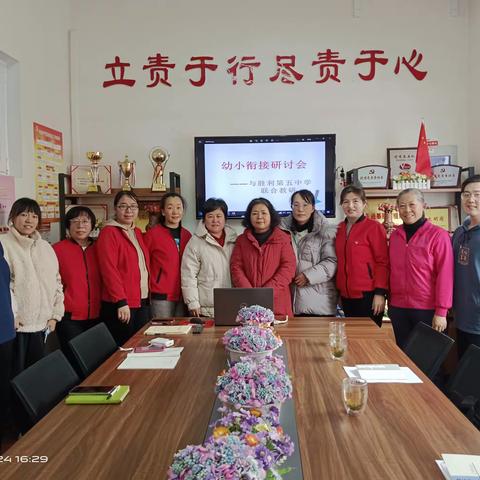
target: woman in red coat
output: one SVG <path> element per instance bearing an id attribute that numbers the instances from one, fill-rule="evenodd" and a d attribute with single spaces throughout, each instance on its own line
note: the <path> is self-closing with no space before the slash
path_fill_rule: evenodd
<path id="1" fill-rule="evenodd" d="M 151 275 L 150 279 L 151 301 L 151 313 L 153 318 L 161 318 L 180 317 L 186 315 L 186 309 L 183 299 L 181 289 L 180 270 L 183 253 L 187 243 L 191 237 L 191 233 L 181 225 L 185 206 L 185 202 L 182 196 L 174 192 L 163 195 L 160 204 L 161 215 L 159 224 L 148 230 L 144 237 L 145 243 L 149 251 Z"/>
<path id="2" fill-rule="evenodd" d="M 114 337 L 118 345 L 122 345 L 140 328 L 149 321 L 149 261 L 148 250 L 145 246 L 141 230 L 135 224 L 139 209 L 136 195 L 131 191 L 119 191 L 114 198 L 115 218 L 107 223 L 100 233 L 96 246 L 103 284 L 101 313 L 100 318 L 104 321 Z"/>
<path id="3" fill-rule="evenodd" d="M 68 238 L 53 245 L 53 249 L 57 255 L 64 293 L 64 299 L 65 313 L 62 321 L 58 323 L 56 331 L 63 351 L 70 358 L 69 341 L 98 323 L 101 300 L 101 278 L 96 249 L 96 245 L 90 235 L 96 224 L 96 218 L 92 211 L 86 206 L 75 206 L 68 211 L 65 217 L 65 226 L 68 233 Z"/>
<path id="4" fill-rule="evenodd" d="M 238 237 L 231 259 L 231 268 L 232 282 L 235 287 L 246 288 L 262 287 L 273 288 L 274 292 L 274 314 L 293 317 L 290 288 L 290 284 L 295 276 L 296 266 L 295 256 L 289 235 L 278 227 L 280 219 L 272 204 L 266 198 L 256 198 L 249 203 L 245 217 L 242 223 L 246 228 L 243 234 Z"/>
<path id="5" fill-rule="evenodd" d="M 343 309 L 347 317 L 370 317 L 381 327 L 385 303 L 385 297 L 388 287 L 389 263 L 386 234 L 384 227 L 378 222 L 365 217 L 366 197 L 363 189 L 352 184 L 343 189 L 340 196 L 340 202 L 346 217 L 339 225 L 335 243 L 338 265 L 336 281 L 337 287 L 340 292 Z"/>

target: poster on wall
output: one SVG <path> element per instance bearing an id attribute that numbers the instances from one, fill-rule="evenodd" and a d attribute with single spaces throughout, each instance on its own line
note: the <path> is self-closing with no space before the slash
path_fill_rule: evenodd
<path id="1" fill-rule="evenodd" d="M 12 205 L 15 200 L 15 188 L 14 177 L 10 176 L 0 175 L 0 234 L 8 232 L 8 216 Z"/>
<path id="2" fill-rule="evenodd" d="M 37 123 L 33 123 L 34 135 L 35 175 L 35 183 L 36 199 L 40 206 L 42 213 L 42 224 L 46 226 L 59 221 L 58 177 L 58 173 L 63 170 L 63 133 Z"/>

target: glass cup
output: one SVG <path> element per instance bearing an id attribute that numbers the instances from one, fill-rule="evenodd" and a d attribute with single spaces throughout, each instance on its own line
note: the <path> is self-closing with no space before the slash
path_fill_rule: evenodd
<path id="1" fill-rule="evenodd" d="M 346 337 L 345 328 L 345 322 L 339 321 L 331 321 L 329 324 L 329 334 L 331 335 L 333 334 Z"/>
<path id="2" fill-rule="evenodd" d="M 366 380 L 359 378 L 350 378 L 348 377 L 343 379 L 342 388 L 342 395 L 343 401 L 347 414 L 352 415 L 357 415 L 363 412 L 367 404 L 368 394 L 368 385 Z"/>
<path id="3" fill-rule="evenodd" d="M 329 334 L 329 343 L 331 358 L 335 360 L 343 360 L 345 356 L 347 349 L 347 337 L 344 335 L 333 333 Z"/>

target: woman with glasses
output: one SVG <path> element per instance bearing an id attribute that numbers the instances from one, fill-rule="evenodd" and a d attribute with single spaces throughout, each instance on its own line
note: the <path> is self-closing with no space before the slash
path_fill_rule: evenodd
<path id="1" fill-rule="evenodd" d="M 53 332 L 64 313 L 64 298 L 57 257 L 51 245 L 43 239 L 37 229 L 41 222 L 42 217 L 40 207 L 35 200 L 28 198 L 20 198 L 13 203 L 9 216 L 9 232 L 0 238 L 4 251 L 4 255 L 10 270 L 10 286 L 12 294 L 17 334 L 14 343 L 14 358 L 13 375 L 16 375 L 42 358 L 45 353 L 46 332 Z"/>
<path id="2" fill-rule="evenodd" d="M 232 282 L 235 287 L 246 288 L 256 288 L 260 287 L 273 288 L 274 298 L 274 313 L 282 317 L 293 316 L 290 287 L 295 275 L 296 264 L 295 255 L 288 234 L 279 228 L 280 218 L 270 201 L 264 198 L 255 198 L 248 205 L 245 216 L 242 223 L 246 230 L 238 238 L 233 251 L 230 263 Z"/>
<path id="3" fill-rule="evenodd" d="M 180 317 L 186 315 L 186 309 L 182 296 L 180 274 L 181 263 L 184 250 L 191 237 L 191 233 L 181 225 L 185 207 L 185 201 L 182 196 L 174 192 L 169 192 L 162 197 L 160 204 L 160 223 L 149 229 L 145 236 L 145 243 L 149 251 L 151 275 L 150 279 L 151 299 L 151 310 L 152 318 L 163 318 Z"/>
<path id="4" fill-rule="evenodd" d="M 457 346 L 458 354 L 460 358 L 472 343 L 480 348 L 480 213 L 480 175 L 474 175 L 463 182 L 461 189 L 461 201 L 463 210 L 467 216 L 466 220 L 456 230 L 452 238 L 454 254 L 454 287 L 453 302 L 455 321 L 457 332 Z"/>
<path id="5" fill-rule="evenodd" d="M 389 267 L 387 241 L 385 229 L 380 223 L 365 216 L 366 200 L 365 191 L 361 188 L 353 185 L 349 185 L 343 189 L 340 195 L 340 204 L 345 214 L 345 220 L 339 224 L 335 243 L 338 265 L 336 284 L 341 296 L 342 309 L 347 317 L 370 317 L 381 327 L 385 304 L 385 296 L 387 292 L 388 284 Z"/>
<path id="6" fill-rule="evenodd" d="M 397 344 L 403 349 L 411 332 L 419 322 L 424 322 L 440 332 L 447 328 L 446 315 L 452 304 L 453 276 L 453 253 L 449 233 L 442 228 L 431 223 L 425 216 L 425 201 L 421 190 L 411 188 L 401 191 L 397 198 L 397 206 L 403 225 L 392 232 L 389 245 L 390 267 L 390 293 L 388 313 L 392 323 Z"/>
<path id="7" fill-rule="evenodd" d="M 292 214 L 282 220 L 282 227 L 290 233 L 297 260 L 297 265 L 293 289 L 293 306 L 294 314 L 298 316 L 332 316 L 336 315 L 337 295 L 335 284 L 335 275 L 337 264 L 334 242 L 335 236 L 335 227 L 329 225 L 324 216 L 319 212 L 315 210 L 315 196 L 308 190 L 300 190 L 293 193 L 291 197 Z"/>
<path id="8" fill-rule="evenodd" d="M 110 220 L 101 231 L 96 246 L 102 281 L 102 301 L 100 317 L 110 330 L 118 345 L 122 345 L 140 328 L 147 323 L 149 316 L 149 259 L 148 250 L 144 243 L 141 230 L 135 226 L 139 208 L 136 195 L 131 191 L 119 191 L 114 198 L 114 206 L 115 212 L 114 219 Z"/>
<path id="9" fill-rule="evenodd" d="M 96 218 L 92 211 L 86 206 L 75 206 L 66 213 L 64 222 L 67 233 L 67 239 L 56 243 L 53 247 L 58 259 L 61 278 L 63 283 L 65 314 L 57 329 L 57 333 L 61 347 L 66 356 L 70 357 L 70 350 L 67 343 L 73 338 L 97 324 L 100 312 L 101 296 L 101 278 L 97 255 L 96 246 L 90 235 L 96 224 Z"/>

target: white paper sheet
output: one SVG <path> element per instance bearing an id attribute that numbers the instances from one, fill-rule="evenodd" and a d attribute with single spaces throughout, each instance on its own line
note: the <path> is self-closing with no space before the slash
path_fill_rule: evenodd
<path id="1" fill-rule="evenodd" d="M 184 347 L 171 347 L 164 350 L 160 352 L 144 352 L 138 353 L 134 352 L 128 353 L 127 357 L 135 358 L 136 357 L 140 358 L 155 357 L 176 357 L 180 356 L 181 352 L 183 351 Z"/>
<path id="2" fill-rule="evenodd" d="M 118 369 L 174 369 L 180 357 L 181 356 L 144 356 L 143 354 L 132 356 L 131 357 L 131 353 L 118 367 Z"/>
<path id="3" fill-rule="evenodd" d="M 423 383 L 421 379 L 408 367 L 399 367 L 399 369 L 368 369 L 360 370 L 355 366 L 344 366 L 344 369 L 348 376 L 352 378 L 364 378 L 369 383 Z"/>

